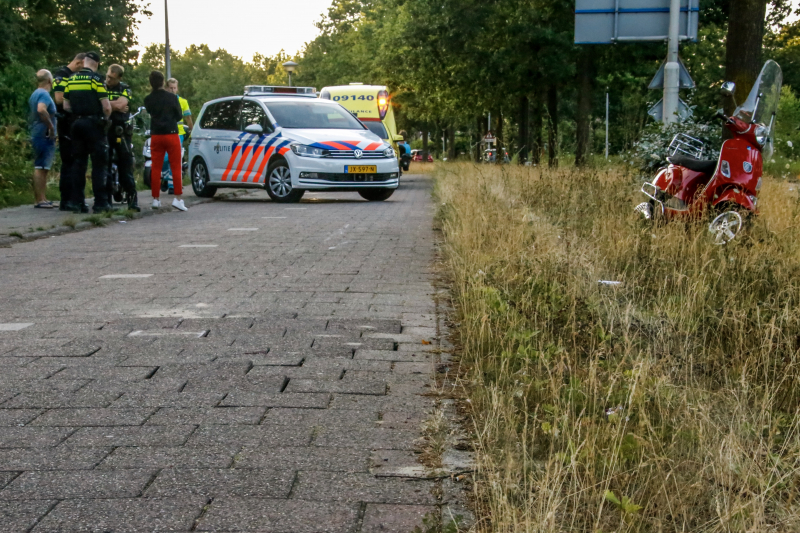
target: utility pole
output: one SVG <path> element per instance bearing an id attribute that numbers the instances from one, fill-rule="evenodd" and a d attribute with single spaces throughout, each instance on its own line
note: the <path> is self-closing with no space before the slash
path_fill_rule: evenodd
<path id="1" fill-rule="evenodd" d="M 677 114 L 679 105 L 680 73 L 680 68 L 678 56 L 679 48 L 679 33 L 681 0 L 670 0 L 670 9 L 667 62 L 665 66 L 664 75 L 663 124 L 668 125 L 677 122 L 678 118 Z"/>
<path id="2" fill-rule="evenodd" d="M 166 78 L 169 79 L 171 78 L 170 47 L 169 38 L 169 31 L 168 8 L 168 0 L 164 0 L 165 10 L 165 58 Z"/>

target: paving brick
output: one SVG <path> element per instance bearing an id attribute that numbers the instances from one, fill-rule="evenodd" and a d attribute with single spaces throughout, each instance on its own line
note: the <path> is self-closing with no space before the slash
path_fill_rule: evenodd
<path id="1" fill-rule="evenodd" d="M 128 469 L 101 471 L 96 470 L 52 471 L 26 472 L 18 477 L 0 492 L 0 500 L 62 499 L 73 498 L 91 499 L 96 498 L 121 498 L 138 496 L 157 472 L 153 470 Z"/>
<path id="2" fill-rule="evenodd" d="M 54 377 L 58 379 L 89 379 L 115 381 L 140 381 L 149 377 L 157 370 L 157 367 L 141 366 L 110 367 L 102 368 L 81 366 L 73 366 L 64 369 L 57 373 Z"/>
<path id="3" fill-rule="evenodd" d="M 418 438 L 419 432 L 397 429 L 365 427 L 323 427 L 318 429 L 313 442 L 315 446 L 356 448 L 365 449 L 415 449 L 414 441 Z"/>
<path id="4" fill-rule="evenodd" d="M 385 503 L 392 503 L 418 505 L 436 505 L 436 499 L 430 492 L 434 487 L 434 482 L 425 480 L 392 478 L 376 478 L 370 474 L 354 473 L 322 472 L 302 471 L 298 473 L 298 478 L 292 494 L 293 498 L 323 501 Z"/>
<path id="5" fill-rule="evenodd" d="M 185 408 L 198 407 L 212 407 L 216 405 L 225 397 L 225 393 L 196 391 L 194 392 L 169 392 L 154 391 L 145 393 L 124 393 L 118 400 L 113 403 L 112 408 L 162 407 Z"/>
<path id="6" fill-rule="evenodd" d="M 359 360 L 397 361 L 404 362 L 417 362 L 426 358 L 422 355 L 418 355 L 410 352 L 405 352 L 389 350 L 358 349 L 354 355 L 354 359 Z"/>
<path id="7" fill-rule="evenodd" d="M 137 533 L 161 531 L 189 531 L 200 514 L 207 501 L 202 497 L 181 497 L 179 498 L 156 498 L 110 499 L 87 500 L 83 499 L 62 501 L 33 529 L 33 533 L 82 533 L 89 532 Z"/>
<path id="8" fill-rule="evenodd" d="M 224 425 L 231 424 L 258 424 L 266 412 L 266 408 L 262 407 L 216 407 L 214 408 L 162 408 L 147 420 L 147 425 L 197 424 L 195 425 L 216 424 Z"/>
<path id="9" fill-rule="evenodd" d="M 56 505 L 57 501 L 53 500 L 40 500 L 38 501 L 26 501 L 20 502 L 4 501 L 0 501 L 0 533 L 18 533 L 27 531 L 36 524 L 37 521 Z"/>
<path id="10" fill-rule="evenodd" d="M 424 532 L 428 525 L 422 521 L 428 516 L 430 524 L 438 523 L 439 511 L 435 506 L 407 505 L 367 504 L 365 513 L 360 533 L 409 533 L 418 528 Z"/>
<path id="11" fill-rule="evenodd" d="M 367 472 L 369 451 L 360 449 L 312 447 L 277 447 L 260 445 L 262 446 L 245 446 L 238 456 L 235 464 L 235 468 L 257 468 L 303 470 L 311 470 L 349 472 Z"/>
<path id="12" fill-rule="evenodd" d="M 294 471 L 279 467 L 266 469 L 200 469 L 172 468 L 162 470 L 147 490 L 145 496 L 150 497 L 165 497 L 189 494 L 197 494 L 215 498 L 230 496 L 264 498 L 288 498 L 295 476 Z"/>
<path id="13" fill-rule="evenodd" d="M 360 370 L 378 372 L 391 372 L 393 363 L 389 361 L 361 360 L 343 359 L 317 358 L 312 356 L 304 362 L 303 367 L 309 371 L 326 372 L 341 374 L 341 371 Z M 251 373 L 257 370 L 253 369 Z"/>
<path id="14" fill-rule="evenodd" d="M 9 426 L 21 426 L 26 424 L 43 412 L 41 409 L 0 409 L 0 427 Z"/>
<path id="15" fill-rule="evenodd" d="M 347 427 L 351 426 L 370 427 L 375 427 L 378 421 L 378 410 L 366 410 L 362 411 L 315 409 L 273 408 L 268 411 L 264 417 L 262 424 L 273 425 L 323 426 L 334 427 Z"/>
<path id="16" fill-rule="evenodd" d="M 357 410 L 376 409 L 381 412 L 389 410 L 416 411 L 424 411 L 430 408 L 432 404 L 431 400 L 422 396 L 406 395 L 390 395 L 380 397 L 348 394 L 333 394 L 329 407 L 331 409 L 353 409 Z"/>
<path id="17" fill-rule="evenodd" d="M 104 409 L 54 409 L 47 411 L 35 419 L 30 425 L 35 426 L 72 426 L 76 427 L 87 426 L 130 426 L 143 424 L 155 410 L 151 408 L 139 409 Z"/>
<path id="18" fill-rule="evenodd" d="M 53 391 L 37 393 L 21 393 L 3 404 L 2 408 L 41 408 L 45 409 L 68 408 L 100 408 L 108 406 L 121 395 L 115 392 L 76 391 L 78 392 L 62 391 Z"/>
<path id="19" fill-rule="evenodd" d="M 62 445 L 52 448 L 18 448 L 0 449 L 0 470 L 7 471 L 71 470 L 81 470 L 92 469 L 99 463 L 111 452 L 111 448 L 75 448 Z"/>
<path id="20" fill-rule="evenodd" d="M 356 527 L 358 515 L 358 504 L 312 501 L 246 498 L 221 498 L 214 501 L 198 525 L 196 531 L 248 531 L 253 532 L 262 531 L 288 533 L 348 533 Z"/>
<path id="21" fill-rule="evenodd" d="M 330 402 L 331 395 L 327 393 L 262 393 L 249 391 L 233 390 L 218 404 L 223 407 L 240 406 L 281 407 L 312 408 L 325 409 Z"/>
<path id="22" fill-rule="evenodd" d="M 121 447 L 117 448 L 102 461 L 96 468 L 100 469 L 154 468 L 226 468 L 232 465 L 234 457 L 240 448 L 240 445 L 219 445 L 199 448 L 195 447 Z"/>
<path id="23" fill-rule="evenodd" d="M 106 427 L 87 427 L 77 430 L 65 443 L 71 446 L 93 447 L 126 446 L 178 446 L 184 444 L 189 436 L 194 432 L 197 426 L 191 425 L 183 425 L 181 426 L 140 426 Z"/>
<path id="24" fill-rule="evenodd" d="M 365 380 L 349 381 L 337 380 L 333 381 L 329 380 L 317 380 L 291 379 L 288 384 L 285 390 L 288 393 L 317 393 L 321 392 L 355 394 L 381 396 L 386 394 L 386 382 L 382 381 L 369 381 Z"/>
<path id="25" fill-rule="evenodd" d="M 309 427 L 278 426 L 212 425 L 199 426 L 185 445 L 196 447 L 215 446 L 227 444 L 246 445 L 257 445 L 261 444 L 279 446 L 309 446 L 313 430 Z"/>
<path id="26" fill-rule="evenodd" d="M 9 427 L 0 429 L 0 448 L 14 448 L 19 447 L 36 448 L 56 446 L 74 432 L 76 428 L 66 428 L 36 427 L 27 426 L 23 427 Z"/>
<path id="27" fill-rule="evenodd" d="M 286 378 L 280 375 L 266 376 L 255 376 L 251 378 L 249 374 L 246 376 L 190 378 L 182 392 L 211 392 L 226 393 L 232 390 L 247 391 L 262 393 L 271 393 L 276 394 L 281 392 L 285 385 Z"/>

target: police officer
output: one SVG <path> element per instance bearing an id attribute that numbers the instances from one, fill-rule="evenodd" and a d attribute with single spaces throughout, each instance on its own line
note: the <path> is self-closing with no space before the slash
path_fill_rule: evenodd
<path id="1" fill-rule="evenodd" d="M 128 123 L 130 116 L 129 107 L 132 94 L 129 86 L 121 81 L 124 74 L 124 67 L 112 63 L 106 74 L 105 84 L 112 110 L 111 117 L 111 126 L 108 133 L 108 141 L 110 148 L 109 167 L 109 179 L 111 179 L 111 163 L 116 153 L 117 168 L 121 185 L 127 197 L 128 210 L 140 211 L 133 173 L 133 154 L 131 148 L 131 128 Z"/>
<path id="2" fill-rule="evenodd" d="M 70 77 L 83 68 L 84 53 L 78 53 L 68 65 L 56 69 L 54 73 L 54 83 L 53 87 L 54 99 L 57 109 L 57 129 L 59 144 L 59 151 L 62 164 L 59 185 L 61 196 L 60 210 L 66 211 L 72 195 L 71 175 L 71 168 L 73 160 L 70 130 L 72 123 L 71 114 L 65 113 L 63 105 L 63 94 Z M 87 207 L 84 212 L 89 212 Z"/>
<path id="3" fill-rule="evenodd" d="M 85 176 L 90 156 L 92 161 L 92 183 L 95 199 L 93 211 L 99 213 L 111 211 L 111 200 L 107 185 L 108 143 L 106 136 L 106 129 L 111 112 L 111 107 L 102 76 L 97 73 L 100 57 L 96 52 L 88 52 L 84 59 L 84 68 L 71 76 L 64 91 L 64 110 L 73 114 L 73 122 L 71 132 L 74 160 L 71 171 L 73 182 L 72 200 L 67 207 L 74 212 L 79 212 L 84 202 Z"/>

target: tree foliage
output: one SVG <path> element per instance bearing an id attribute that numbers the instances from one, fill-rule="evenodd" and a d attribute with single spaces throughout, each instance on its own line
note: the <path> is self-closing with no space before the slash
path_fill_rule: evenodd
<path id="1" fill-rule="evenodd" d="M 487 113 L 503 119 L 492 126 L 501 132 L 510 151 L 534 145 L 551 122 L 547 108 L 547 94 L 556 97 L 548 110 L 557 117 L 558 137 L 556 142 L 563 153 L 574 150 L 578 109 L 578 63 L 591 70 L 591 80 L 582 80 L 582 87 L 591 87 L 590 105 L 584 100 L 582 109 L 589 110 L 589 151 L 600 152 L 603 139 L 606 89 L 610 96 L 612 153 L 628 150 L 650 121 L 646 111 L 662 97 L 659 91 L 648 91 L 647 86 L 666 55 L 665 43 L 574 46 L 574 0 L 335 0 L 319 24 L 320 36 L 307 45 L 301 58 L 298 82 L 319 87 L 356 82 L 388 84 L 403 127 L 441 132 L 453 127 L 471 134 L 474 142 L 485 130 Z M 699 87 L 693 91 L 682 91 L 682 98 L 694 107 L 696 120 L 707 120 L 720 104 L 717 90 L 725 75 L 725 43 L 732 0 L 702 0 L 699 42 L 682 45 L 681 54 Z M 789 0 L 771 0 L 767 18 L 766 54 L 783 58 L 788 79 L 800 75 L 800 53 L 778 51 L 789 43 L 800 42 L 798 26 L 782 27 L 793 5 Z M 581 61 L 581 51 L 589 49 Z"/>

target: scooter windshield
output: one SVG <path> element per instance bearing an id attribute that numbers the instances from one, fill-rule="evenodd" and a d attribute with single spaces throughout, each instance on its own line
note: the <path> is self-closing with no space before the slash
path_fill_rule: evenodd
<path id="1" fill-rule="evenodd" d="M 777 113 L 782 83 L 782 72 L 780 67 L 774 60 L 769 60 L 765 64 L 745 103 L 738 107 L 735 112 L 735 116 L 744 122 L 760 124 L 771 130 L 774 124 L 774 117 Z"/>

